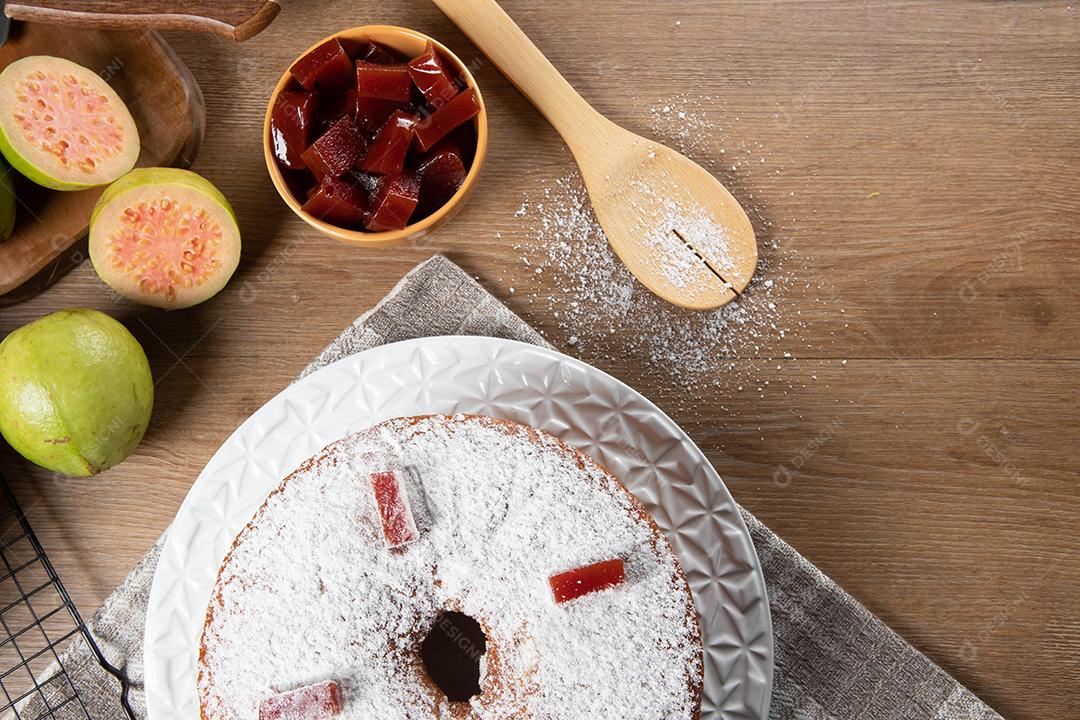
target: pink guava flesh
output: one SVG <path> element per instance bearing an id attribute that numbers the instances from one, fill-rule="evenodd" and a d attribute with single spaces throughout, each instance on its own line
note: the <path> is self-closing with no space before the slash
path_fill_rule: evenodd
<path id="1" fill-rule="evenodd" d="M 141 303 L 171 309 L 188 307 L 208 299 L 222 289 L 235 270 L 239 260 L 240 242 L 239 230 L 228 202 L 212 184 L 190 171 L 157 168 L 133 171 L 108 189 L 95 210 L 91 222 L 90 251 L 94 266 L 104 281 L 121 295 Z"/>
<path id="2" fill-rule="evenodd" d="M 138 132 L 130 113 L 116 92 L 95 73 L 68 60 L 46 56 L 30 56 L 9 64 L 0 75 L 0 150 L 15 169 L 37 184 L 60 190 L 74 190 L 110 183 L 134 167 L 140 151 Z"/>

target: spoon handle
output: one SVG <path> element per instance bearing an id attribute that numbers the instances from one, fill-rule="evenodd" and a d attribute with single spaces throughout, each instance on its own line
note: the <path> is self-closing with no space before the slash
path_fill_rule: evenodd
<path id="1" fill-rule="evenodd" d="M 6 14 L 13 19 L 53 24 L 64 24 L 125 29 L 178 29 L 207 31 L 240 41 L 248 39 L 265 28 L 281 9 L 276 0 L 136 0 L 8 0 L 0 4 Z"/>
<path id="2" fill-rule="evenodd" d="M 432 0 L 445 13 L 502 72 L 548 120 L 574 150 L 577 139 L 588 141 L 580 134 L 607 121 L 584 100 L 498 4 L 495 0 Z"/>

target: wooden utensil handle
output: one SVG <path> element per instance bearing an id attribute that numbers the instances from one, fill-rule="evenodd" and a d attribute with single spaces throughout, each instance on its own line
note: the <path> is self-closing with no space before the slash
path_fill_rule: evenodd
<path id="1" fill-rule="evenodd" d="M 573 148 L 584 129 L 607 121 L 584 100 L 498 4 L 493 0 L 432 0 L 485 54 L 503 73 L 545 116 Z"/>
<path id="2" fill-rule="evenodd" d="M 276 0 L 128 0 L 7 0 L 4 12 L 13 19 L 51 24 L 78 25 L 124 29 L 146 28 L 157 29 L 184 29 L 210 32 L 240 41 L 250 38 L 265 28 L 281 10 Z"/>

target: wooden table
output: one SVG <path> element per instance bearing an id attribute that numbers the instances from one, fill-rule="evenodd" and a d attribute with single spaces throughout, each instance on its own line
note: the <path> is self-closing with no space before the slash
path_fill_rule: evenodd
<path id="1" fill-rule="evenodd" d="M 743 163 L 723 177 L 743 201 L 752 200 L 762 241 L 779 239 L 793 277 L 781 310 L 789 321 L 801 309 L 801 338 L 765 338 L 757 354 L 735 358 L 706 394 L 681 389 L 645 356 L 585 357 L 648 394 L 683 424 L 708 454 L 738 499 L 901 634 L 1010 718 L 1073 718 L 1080 701 L 1080 485 L 1080 198 L 1080 10 L 1060 3 L 746 1 L 507 1 L 508 10 L 586 96 L 615 120 L 646 133 L 655 99 L 675 92 L 696 98 L 721 131 L 705 138 L 694 156 L 703 161 L 750 147 L 768 163 Z M 424 3 L 291 0 L 269 31 L 244 45 L 178 33 L 168 37 L 202 84 L 210 122 L 197 169 L 219 185 L 237 208 L 246 243 L 239 273 L 220 297 L 192 310 L 167 314 L 110 300 L 87 263 L 35 300 L 0 312 L 0 333 L 66 306 L 99 307 L 126 322 L 147 349 L 157 383 L 156 413 L 144 443 L 129 461 L 93 480 L 67 480 L 29 469 L 5 448 L 1 463 L 80 607 L 95 608 L 165 528 L 192 481 L 218 446 L 245 417 L 282 388 L 330 339 L 432 251 L 445 252 L 559 344 L 568 337 L 554 316 L 519 290 L 536 283 L 513 246 L 526 231 L 512 218 L 523 197 L 572 164 L 557 136 L 488 62 L 476 62 L 476 72 L 491 109 L 492 139 L 486 175 L 462 216 L 416 246 L 357 250 L 318 236 L 290 214 L 270 185 L 259 146 L 262 116 L 273 81 L 299 50 L 340 27 L 381 22 L 407 25 L 442 38 L 468 62 L 481 57 L 433 6 Z M 776 380 L 762 393 L 735 385 L 744 364 Z M 780 465 L 794 470 L 789 482 L 773 479 Z"/>

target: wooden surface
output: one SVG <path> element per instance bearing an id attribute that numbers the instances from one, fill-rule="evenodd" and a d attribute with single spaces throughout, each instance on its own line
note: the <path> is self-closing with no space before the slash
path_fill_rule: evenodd
<path id="1" fill-rule="evenodd" d="M 143 32 L 121 32 L 14 22 L 9 40 L 0 50 L 0 69 L 23 57 L 46 54 L 64 57 L 93 70 L 107 80 L 128 106 L 140 132 L 141 147 L 138 165 L 143 166 L 178 164 L 186 167 L 201 138 L 203 118 L 198 92 L 187 71 L 154 35 Z M 0 246 L 0 307 L 28 298 L 61 276 L 74 263 L 85 257 L 85 238 L 89 224 L 89 216 L 104 187 L 75 192 L 60 192 L 39 187 L 16 174 L 17 218 L 13 235 Z"/>
<path id="2" fill-rule="evenodd" d="M 722 177 L 741 201 L 753 197 L 761 240 L 778 239 L 790 253 L 783 270 L 795 278 L 781 304 L 784 317 L 800 319 L 802 337 L 763 338 L 757 353 L 744 353 L 710 379 L 709 392 L 681 390 L 664 367 L 635 352 L 586 358 L 643 391 L 672 413 L 709 455 L 737 498 L 888 623 L 1009 718 L 1072 719 L 1080 703 L 1080 408 L 1080 124 L 1080 11 L 1060 3 L 902 2 L 647 2 L 640 0 L 535 3 L 507 0 L 506 8 L 587 99 L 618 122 L 645 134 L 656 98 L 676 93 L 699 97 L 719 128 L 694 153 L 699 161 L 753 147 L 768 163 L 744 163 Z M 226 436 L 418 261 L 442 250 L 565 348 L 566 330 L 523 291 L 537 283 L 513 246 L 526 232 L 513 216 L 523 197 L 570 168 L 571 159 L 552 129 L 432 6 L 418 1 L 371 4 L 295 0 L 266 32 L 242 46 L 188 34 L 171 38 L 204 87 L 210 123 L 197 167 L 233 199 L 246 238 L 239 274 L 218 298 L 190 311 L 165 314 L 112 301 L 85 264 L 36 300 L 0 312 L 2 333 L 52 310 L 79 304 L 100 308 L 126 321 L 148 350 L 159 395 L 150 432 L 135 457 L 95 480 L 61 480 L 27 468 L 4 450 L 1 462 L 80 606 L 94 609 L 166 526 L 194 477 Z M 259 127 L 272 84 L 297 51 L 342 26 L 379 22 L 405 24 L 442 39 L 473 67 L 489 104 L 492 140 L 484 176 L 468 207 L 450 225 L 413 246 L 359 249 L 319 237 L 288 211 L 271 186 L 260 151 Z M 775 381 L 762 392 L 739 388 L 742 369 L 777 367 Z M 789 482 L 775 481 L 778 466 L 793 467 L 801 459 Z"/>

